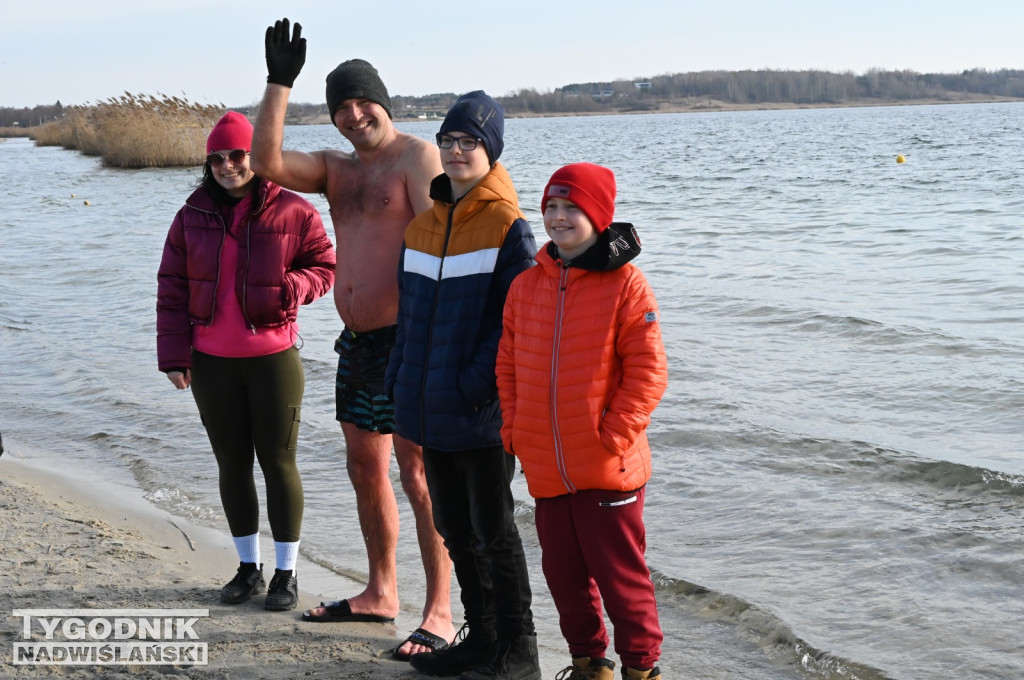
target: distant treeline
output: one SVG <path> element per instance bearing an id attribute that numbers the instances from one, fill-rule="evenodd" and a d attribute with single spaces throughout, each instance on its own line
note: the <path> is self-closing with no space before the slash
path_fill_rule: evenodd
<path id="1" fill-rule="evenodd" d="M 21 128 L 36 126 L 58 119 L 64 115 L 64 108 L 59 100 L 53 105 L 40 105 L 30 108 L 20 108 L 0 107 L 0 128 L 23 127 Z"/>
<path id="2" fill-rule="evenodd" d="M 705 100 L 734 105 L 839 105 L 876 100 L 880 103 L 920 100 L 963 100 L 963 96 L 1024 99 L 1024 70 L 1000 70 L 970 69 L 957 74 L 918 73 L 910 70 L 894 71 L 871 70 L 862 75 L 847 72 L 767 70 L 690 72 L 635 79 L 571 84 L 544 92 L 526 88 L 498 98 L 509 114 L 564 114 L 656 110 L 667 104 L 689 105 Z M 422 96 L 393 96 L 395 118 L 419 118 L 443 115 L 457 97 L 457 93 L 438 93 Z M 23 128 L 35 126 L 63 117 L 65 110 L 59 101 L 55 104 L 22 109 L 0 107 L 0 128 Z M 325 103 L 292 103 L 288 107 L 287 122 L 305 122 L 327 115 Z M 252 115 L 250 107 L 232 107 Z"/>
<path id="3" fill-rule="evenodd" d="M 649 79 L 568 85 L 546 93 L 528 89 L 500 99 L 508 113 L 551 113 L 656 109 L 660 103 L 682 103 L 699 99 L 715 100 L 734 105 L 782 104 L 805 105 L 838 105 L 861 100 L 898 101 L 933 99 L 954 101 L 966 94 L 995 97 L 1024 98 L 1024 70 L 1007 70 L 991 71 L 975 69 L 956 74 L 923 74 L 908 70 L 898 71 L 871 70 L 862 75 L 821 71 L 708 71 L 656 76 Z"/>

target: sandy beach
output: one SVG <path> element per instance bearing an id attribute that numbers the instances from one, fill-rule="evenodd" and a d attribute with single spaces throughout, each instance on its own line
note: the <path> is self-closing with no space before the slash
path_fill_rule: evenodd
<path id="1" fill-rule="evenodd" d="M 393 661 L 388 654 L 419 622 L 411 615 L 402 614 L 394 624 L 311 624 L 300 621 L 300 612 L 325 598 L 357 592 L 358 585 L 305 561 L 298 570 L 301 591 L 298 609 L 288 612 L 265 612 L 261 596 L 236 606 L 221 604 L 218 590 L 238 565 L 229 536 L 170 516 L 148 504 L 137 489 L 91 483 L 85 489 L 56 474 L 7 457 L 0 459 L 0 509 L 3 513 L 1 562 L 5 586 L 0 593 L 0 610 L 4 611 L 0 635 L 4 648 L 0 677 L 37 678 L 91 678 L 121 674 L 137 678 L 181 677 L 282 679 L 300 677 L 308 678 L 419 677 L 406 663 Z M 198 640 L 208 644 L 208 665 L 14 665 L 13 644 L 23 641 L 23 618 L 11 612 L 28 609 L 209 609 L 209 616 L 200 618 L 193 628 Z M 33 639 L 40 642 L 45 635 L 41 627 L 34 628 Z"/>

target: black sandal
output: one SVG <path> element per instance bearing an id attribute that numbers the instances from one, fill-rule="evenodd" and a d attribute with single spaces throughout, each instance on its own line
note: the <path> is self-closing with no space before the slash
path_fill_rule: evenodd
<path id="1" fill-rule="evenodd" d="M 313 614 L 308 610 L 302 614 L 302 620 L 310 622 L 359 622 L 382 623 L 393 623 L 395 618 L 380 615 L 361 613 L 353 613 L 347 599 L 338 601 L 326 602 L 321 602 L 320 607 L 325 610 L 321 615 Z"/>
<path id="2" fill-rule="evenodd" d="M 448 648 L 449 644 L 446 640 L 430 632 L 423 628 L 418 628 L 412 633 L 400 644 L 391 652 L 392 658 L 399 661 L 408 661 L 412 655 L 397 652 L 407 642 L 427 647 L 436 652 Z"/>

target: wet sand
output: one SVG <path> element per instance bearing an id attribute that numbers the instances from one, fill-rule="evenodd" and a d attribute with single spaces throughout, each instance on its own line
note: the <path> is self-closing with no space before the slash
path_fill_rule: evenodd
<path id="1" fill-rule="evenodd" d="M 262 595 L 240 605 L 221 604 L 218 591 L 238 566 L 230 536 L 168 515 L 147 503 L 138 490 L 107 483 L 83 488 L 65 478 L 6 457 L 0 461 L 0 510 L 2 514 L 0 570 L 4 575 L 0 596 L 2 659 L 0 677 L 51 678 L 96 678 L 122 674 L 137 678 L 193 677 L 253 679 L 421 677 L 406 664 L 389 659 L 389 653 L 419 622 L 411 616 L 401 615 L 395 624 L 313 624 L 301 622 L 300 612 L 322 600 L 360 591 L 362 586 L 308 562 L 301 562 L 297 571 L 301 591 L 298 609 L 287 612 L 264 611 Z M 192 627 L 200 642 L 207 643 L 208 665 L 13 665 L 13 646 L 23 640 L 22 619 L 11 612 L 26 609 L 209 609 L 209 613 Z M 33 631 L 33 640 L 44 641 L 44 632 L 38 625 Z"/>

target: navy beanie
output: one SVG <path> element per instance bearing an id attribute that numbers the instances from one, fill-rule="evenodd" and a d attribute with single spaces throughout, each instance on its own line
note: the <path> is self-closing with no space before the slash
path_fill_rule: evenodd
<path id="1" fill-rule="evenodd" d="M 501 104 L 481 90 L 476 90 L 460 96 L 448 112 L 437 135 L 453 132 L 463 132 L 483 140 L 490 161 L 492 165 L 497 161 L 503 151 L 504 111 Z"/>
<path id="2" fill-rule="evenodd" d="M 349 59 L 338 66 L 326 77 L 326 99 L 332 120 L 337 109 L 346 99 L 367 99 L 380 105 L 388 113 L 389 118 L 393 118 L 391 98 L 376 69 L 367 61 L 360 59 Z"/>

